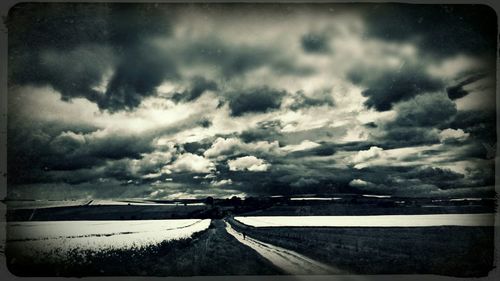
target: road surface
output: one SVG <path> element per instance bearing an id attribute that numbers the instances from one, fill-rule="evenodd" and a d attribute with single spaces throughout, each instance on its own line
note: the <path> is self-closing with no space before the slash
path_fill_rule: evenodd
<path id="1" fill-rule="evenodd" d="M 268 260 L 273 264 L 288 274 L 297 275 L 313 275 L 311 274 L 319 275 L 342 274 L 343 272 L 337 269 L 304 256 L 293 251 L 289 250 L 257 240 L 248 236 L 248 235 L 244 238 L 242 233 L 235 230 L 229 223 L 226 222 L 226 231 L 241 243 L 251 248 Z"/>

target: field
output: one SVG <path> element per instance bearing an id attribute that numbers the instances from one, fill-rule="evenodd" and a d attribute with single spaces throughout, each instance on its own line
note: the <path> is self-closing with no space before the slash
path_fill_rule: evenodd
<path id="1" fill-rule="evenodd" d="M 28 249 L 19 252 L 19 244 L 7 241 L 6 251 L 7 263 L 10 271 L 14 274 L 20 276 L 182 276 L 205 275 L 245 275 L 264 274 L 269 275 L 282 273 L 280 270 L 266 262 L 263 258 L 253 251 L 249 250 L 227 234 L 222 221 L 212 221 L 209 227 L 197 232 L 193 232 L 191 236 L 171 240 L 167 239 L 157 243 L 136 244 L 125 247 L 90 248 L 86 247 L 75 247 L 68 251 L 54 245 L 45 249 L 53 250 L 39 253 L 38 258 L 34 258 L 34 253 Z M 168 238 L 168 233 L 162 238 Z M 203 224 L 207 221 L 203 220 Z"/>
<path id="2" fill-rule="evenodd" d="M 56 253 L 63 259 L 67 253 L 76 249 L 87 251 L 134 248 L 142 248 L 168 241 L 188 238 L 194 233 L 207 229 L 211 220 L 186 219 L 182 220 L 106 221 L 65 221 L 43 222 L 16 222 L 7 224 L 7 241 L 11 247 L 21 254 L 34 259 L 46 256 L 49 252 Z"/>
<path id="3" fill-rule="evenodd" d="M 13 207 L 11 203 L 7 204 L 7 221 L 26 221 L 31 220 L 35 221 L 86 220 L 135 220 L 168 219 L 180 219 L 207 218 L 203 215 L 207 208 L 204 204 L 177 204 L 141 203 L 119 202 L 113 201 L 111 202 L 101 201 L 84 204 L 80 204 L 71 201 L 67 202 L 62 201 L 58 202 L 27 202 L 23 204 L 16 203 Z"/>
<path id="4" fill-rule="evenodd" d="M 475 200 L 462 200 L 458 201 L 453 199 L 440 200 L 422 199 L 392 198 L 361 197 L 357 196 L 352 198 L 345 196 L 327 200 L 323 198 L 313 198 L 317 200 L 301 198 L 282 199 L 281 202 L 275 203 L 266 208 L 257 208 L 243 213 L 247 216 L 287 216 L 291 215 L 304 216 L 316 216 L 339 215 L 353 216 L 372 215 L 389 215 L 396 214 L 401 215 L 405 214 L 409 215 L 414 214 L 446 214 L 469 213 L 496 213 L 496 200 L 489 199 Z"/>
<path id="5" fill-rule="evenodd" d="M 257 227 L 417 227 L 440 226 L 494 226 L 494 214 L 490 213 L 485 214 L 444 214 L 410 215 L 381 215 L 359 216 L 257 216 L 251 217 L 245 216 L 239 217 L 235 217 L 236 220 L 246 225 Z"/>
<path id="6" fill-rule="evenodd" d="M 232 220 L 233 227 L 249 236 L 258 240 L 292 250 L 314 259 L 337 267 L 347 272 L 362 274 L 433 274 L 464 277 L 479 276 L 485 276 L 492 269 L 494 252 L 494 227 L 486 227 L 441 226 L 427 227 L 290 227 L 249 227 Z"/>

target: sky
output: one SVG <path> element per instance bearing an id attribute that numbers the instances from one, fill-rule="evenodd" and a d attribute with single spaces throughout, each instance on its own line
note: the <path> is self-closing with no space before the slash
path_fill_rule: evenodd
<path id="1" fill-rule="evenodd" d="M 14 199 L 50 199 L 133 198 L 155 199 L 348 193 L 377 194 L 410 197 L 474 197 L 493 196 L 496 140 L 495 60 L 496 56 L 496 14 L 490 7 L 477 5 L 308 4 L 19 4 L 12 9 L 6 22 L 8 31 L 8 197 Z"/>

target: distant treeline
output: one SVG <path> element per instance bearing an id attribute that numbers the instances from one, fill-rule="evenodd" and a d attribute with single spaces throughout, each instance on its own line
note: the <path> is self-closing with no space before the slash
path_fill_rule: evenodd
<path id="1" fill-rule="evenodd" d="M 184 219 L 188 218 L 205 219 L 219 219 L 232 214 L 239 214 L 256 216 L 263 215 L 375 215 L 402 214 L 428 214 L 451 213 L 491 213 L 496 211 L 496 198 L 478 198 L 464 199 L 442 198 L 438 199 L 430 198 L 403 198 L 383 196 L 370 196 L 355 194 L 343 194 L 341 195 L 327 195 L 303 197 L 276 196 L 266 197 L 253 197 L 241 198 L 234 196 L 230 198 L 222 199 L 209 197 L 202 199 L 146 200 L 139 205 L 131 201 L 127 204 L 107 204 L 103 205 L 95 204 L 87 204 L 72 206 L 33 208 L 9 208 L 9 201 L 4 201 L 7 205 L 7 221 L 17 221 L 82 220 L 129 220 L 152 219 Z"/>

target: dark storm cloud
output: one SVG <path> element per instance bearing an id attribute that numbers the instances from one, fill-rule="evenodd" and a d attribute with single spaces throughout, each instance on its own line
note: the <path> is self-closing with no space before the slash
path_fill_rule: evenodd
<path id="1" fill-rule="evenodd" d="M 149 185 L 137 185 L 133 184 L 129 185 L 124 185 L 123 183 L 116 180 L 107 180 L 103 182 L 98 180 L 94 181 L 84 182 L 75 184 L 63 183 L 54 184 L 48 183 L 44 183 L 36 185 L 25 185 L 13 186 L 8 189 L 8 198 L 23 199 L 32 199 L 47 200 L 47 198 L 51 198 L 53 200 L 82 200 L 87 198 L 100 199 L 114 199 L 121 198 L 125 199 L 136 198 L 147 198 L 154 191 L 158 189 Z M 106 188 L 103 188 L 102 184 L 106 184 Z"/>
<path id="2" fill-rule="evenodd" d="M 319 34 L 310 33 L 303 35 L 301 38 L 301 45 L 304 51 L 310 53 L 324 53 L 328 51 L 329 50 L 328 39 L 325 35 Z"/>
<path id="3" fill-rule="evenodd" d="M 469 110 L 465 111 L 458 111 L 454 119 L 449 123 L 449 127 L 455 129 L 463 129 L 464 132 L 471 134 L 471 137 L 489 145 L 493 144 L 497 142 L 496 117 L 496 111 L 488 110 Z"/>
<path id="4" fill-rule="evenodd" d="M 485 159 L 487 153 L 484 145 L 490 145 L 496 142 L 496 115 L 494 111 L 482 110 L 458 111 L 455 104 L 443 93 L 433 93 L 420 95 L 408 101 L 399 103 L 395 108 L 397 114 L 396 118 L 391 121 L 379 124 L 380 134 L 375 135 L 371 140 L 372 144 L 386 149 L 411 146 L 428 145 L 441 143 L 450 145 L 437 153 L 441 153 L 460 147 L 462 152 L 457 152 L 456 157 L 453 161 L 459 161 L 465 159 L 476 158 Z M 439 132 L 446 129 L 459 130 L 463 130 L 464 138 L 460 139 L 453 138 L 443 139 Z"/>
<path id="5" fill-rule="evenodd" d="M 188 173 L 182 173 L 171 175 L 158 173 L 162 168 L 173 159 L 174 155 L 181 152 L 183 148 L 177 147 L 172 148 L 166 148 L 143 154 L 139 157 L 133 159 L 129 158 L 109 159 L 100 158 L 100 161 L 89 168 L 82 168 L 70 170 L 62 169 L 45 169 L 45 178 L 38 179 L 39 182 L 66 183 L 73 185 L 85 183 L 91 183 L 108 185 L 109 181 L 119 181 L 124 185 L 131 185 L 133 186 L 145 184 L 150 184 L 158 181 L 163 182 L 170 178 L 174 178 L 178 180 L 185 178 Z M 152 173 L 154 176 L 150 178 L 144 176 Z"/>
<path id="6" fill-rule="evenodd" d="M 297 165 L 291 168 L 289 164 L 281 166 L 283 169 L 274 172 L 272 176 L 272 181 L 264 187 L 269 191 L 278 191 L 285 195 L 302 194 L 330 194 L 340 192 L 346 192 L 351 193 L 352 189 L 348 185 L 352 178 L 352 173 L 350 170 L 325 167 L 315 170 L 313 166 L 319 167 L 317 164 L 312 163 L 307 165 Z"/>
<path id="7" fill-rule="evenodd" d="M 12 11 L 7 22 L 9 33 L 14 35 L 9 37 L 9 80 L 11 84 L 19 84 L 50 85 L 61 94 L 62 99 L 67 101 L 77 97 L 83 97 L 97 104 L 99 108 L 111 111 L 128 110 L 136 108 L 144 98 L 156 94 L 155 89 L 165 80 L 182 79 L 177 72 L 179 65 L 195 66 L 205 65 L 226 77 L 233 77 L 262 66 L 268 66 L 278 73 L 298 75 L 309 75 L 313 69 L 298 66 L 291 60 L 275 49 L 236 44 L 218 39 L 214 36 L 191 41 L 179 39 L 173 47 L 163 48 L 158 45 L 152 46 L 151 39 L 161 37 L 167 39 L 171 32 L 176 6 L 134 5 L 128 4 L 114 5 L 89 5 L 69 4 L 65 5 L 39 4 L 27 4 L 18 6 Z M 212 81 L 194 78 L 192 87 L 183 96 L 175 95 L 174 101 L 184 100 L 189 101 L 194 100 L 206 90 L 214 90 L 218 88 Z M 106 75 L 111 75 L 108 81 L 103 81 Z"/>
<path id="8" fill-rule="evenodd" d="M 386 149 L 410 146 L 424 145 L 428 145 L 440 143 L 440 138 L 438 132 L 432 128 L 444 129 L 449 128 L 448 124 L 454 119 L 457 112 L 456 105 L 443 93 L 433 93 L 431 94 L 421 94 L 407 101 L 401 102 L 394 108 L 397 114 L 396 118 L 380 125 L 382 134 L 378 135 L 373 138 L 377 145 Z"/>
<path id="9" fill-rule="evenodd" d="M 273 140 L 282 135 L 280 131 L 283 127 L 282 121 L 276 120 L 271 120 L 267 121 L 259 122 L 256 127 L 243 131 L 239 136 L 243 141 L 248 142 L 263 140 Z"/>
<path id="10" fill-rule="evenodd" d="M 324 176 L 324 170 L 322 176 L 321 171 L 313 170 L 299 164 L 278 164 L 273 168 L 264 173 L 246 172 L 231 172 L 228 176 L 235 182 L 240 183 L 239 189 L 245 192 L 252 194 L 272 195 L 277 194 L 284 195 L 314 193 L 325 193 L 335 191 L 331 183 L 329 178 Z M 343 174 L 338 173 L 333 176 L 337 180 L 342 180 Z M 338 172 L 335 170 L 330 170 L 331 174 Z M 348 180 L 346 177 L 345 181 L 347 184 Z"/>
<path id="11" fill-rule="evenodd" d="M 444 191 L 458 189 L 466 187 L 472 187 L 492 185 L 494 184 L 494 165 L 488 164 L 489 165 L 484 165 L 480 168 L 466 168 L 464 172 L 468 175 L 467 177 L 463 174 L 452 171 L 448 169 L 444 169 L 435 167 L 423 167 L 415 168 L 407 173 L 405 173 L 397 176 L 403 178 L 409 181 L 418 181 L 424 184 L 435 186 Z"/>
<path id="12" fill-rule="evenodd" d="M 185 143 L 183 144 L 183 148 L 186 152 L 195 154 L 199 155 L 203 155 L 203 152 L 210 148 L 212 144 L 212 141 L 210 141 L 207 139 L 204 140 L 199 142 L 191 142 Z"/>
<path id="13" fill-rule="evenodd" d="M 286 145 L 290 144 L 293 145 L 298 144 L 304 141 L 311 140 L 315 142 L 321 142 L 328 141 L 340 136 L 345 136 L 347 132 L 348 128 L 347 126 L 332 127 L 327 125 L 321 127 L 290 132 L 285 132 L 278 138 L 280 142 Z"/>
<path id="14" fill-rule="evenodd" d="M 444 95 L 440 94 L 427 94 L 417 96 L 408 102 L 400 103 L 396 110 L 398 115 L 395 120 L 391 124 L 392 126 L 407 127 L 429 127 L 438 125 L 446 122 L 452 118 L 457 112 L 456 105 Z"/>
<path id="15" fill-rule="evenodd" d="M 320 156 L 327 156 L 332 155 L 336 152 L 335 145 L 331 144 L 321 144 L 319 147 L 311 149 L 311 152 L 315 154 L 313 155 Z"/>
<path id="16" fill-rule="evenodd" d="M 290 186 L 293 187 L 303 188 L 312 187 L 319 184 L 320 183 L 317 179 L 311 178 L 301 178 L 297 181 L 292 183 Z"/>
<path id="17" fill-rule="evenodd" d="M 301 157 L 313 156 L 318 153 L 313 149 L 304 154 L 300 155 L 296 154 L 289 157 L 281 157 L 268 153 L 258 154 L 258 153 L 240 150 L 241 153 L 234 151 L 229 159 L 233 159 L 245 155 L 259 155 L 259 158 L 264 159 L 269 166 L 266 172 L 246 171 L 231 171 L 225 161 L 218 161 L 216 179 L 226 179 L 230 178 L 237 189 L 252 195 L 259 195 L 280 194 L 284 195 L 321 192 L 326 193 L 336 191 L 334 185 L 338 185 L 338 181 L 343 182 L 346 186 L 349 181 L 349 175 L 338 169 L 323 165 L 318 165 L 317 161 L 308 161 Z"/>
<path id="18" fill-rule="evenodd" d="M 378 126 L 375 122 L 371 122 L 363 124 L 365 127 L 374 129 L 375 128 L 379 127 Z"/>
<path id="19" fill-rule="evenodd" d="M 363 193 L 387 194 L 396 196 L 413 197 L 452 196 L 468 194 L 476 194 L 475 188 L 478 194 L 485 194 L 484 190 L 478 187 L 489 185 L 491 176 L 487 172 L 491 167 L 486 168 L 481 170 L 480 174 L 471 176 L 471 173 L 475 173 L 480 171 L 467 170 L 468 177 L 462 174 L 446 169 L 429 166 L 425 167 L 370 167 L 355 171 L 349 170 L 343 172 L 352 177 L 353 181 L 349 185 L 350 192 Z M 470 190 L 462 190 L 470 186 Z M 492 194 L 491 190 L 486 193 Z"/>
<path id="20" fill-rule="evenodd" d="M 149 138 L 144 138 L 143 136 L 123 134 L 118 132 L 101 138 L 99 137 L 93 137 L 89 139 L 89 145 L 82 147 L 78 147 L 64 146 L 71 142 L 76 142 L 70 137 L 65 137 L 61 138 L 62 134 L 53 141 L 52 145 L 57 149 L 56 147 L 61 147 L 64 149 L 60 152 L 67 154 L 75 153 L 79 156 L 73 157 L 76 159 L 81 156 L 77 154 L 90 155 L 106 159 L 139 158 L 141 157 L 141 153 L 150 152 L 152 149 Z"/>
<path id="21" fill-rule="evenodd" d="M 313 68 L 296 64 L 292 58 L 286 56 L 277 48 L 270 46 L 265 47 L 234 43 L 229 40 L 218 39 L 216 35 L 210 37 L 202 38 L 197 41 L 191 41 L 183 42 L 183 49 L 179 58 L 187 65 L 205 65 L 218 72 L 225 77 L 232 78 L 263 66 L 269 67 L 278 74 L 287 74 L 301 76 L 311 75 L 315 71 Z"/>
<path id="22" fill-rule="evenodd" d="M 260 87 L 256 88 L 253 88 L 230 93 L 228 97 L 229 101 L 229 106 L 231 110 L 231 116 L 241 116 L 248 113 L 261 113 L 276 109 L 280 107 L 282 99 L 286 95 L 286 91 L 282 90 L 273 89 L 268 87 Z"/>
<path id="23" fill-rule="evenodd" d="M 377 146 L 381 147 L 385 149 L 386 147 L 383 146 L 373 140 L 370 140 L 366 141 L 360 141 L 350 142 L 342 144 L 338 144 L 334 145 L 339 149 L 336 150 L 347 151 L 354 151 L 367 150 L 372 146 Z"/>
<path id="24" fill-rule="evenodd" d="M 186 118 L 173 125 L 146 131 L 141 134 L 137 134 L 115 130 L 107 131 L 93 131 L 88 133 L 67 131 L 58 131 L 30 124 L 23 127 L 10 127 L 8 131 L 8 142 L 17 144 L 8 146 L 8 163 L 9 183 L 47 182 L 54 179 L 53 174 L 58 171 L 77 171 L 83 169 L 89 169 L 87 179 L 94 175 L 92 170 L 97 170 L 109 161 L 125 159 L 143 159 L 143 154 L 157 151 L 152 142 L 158 136 L 174 134 L 183 130 L 200 126 L 203 120 L 198 114 Z M 63 173 L 70 178 L 72 173 Z"/>
<path id="25" fill-rule="evenodd" d="M 192 79 L 190 88 L 185 91 L 180 93 L 176 93 L 172 96 L 172 100 L 176 102 L 185 101 L 189 102 L 195 100 L 201 96 L 205 91 L 214 91 L 218 89 L 218 86 L 216 82 L 205 79 L 204 77 L 197 76 Z"/>
<path id="26" fill-rule="evenodd" d="M 348 79 L 356 85 L 360 85 L 366 88 L 361 94 L 368 98 L 364 103 L 367 108 L 373 108 L 379 111 L 387 111 L 391 109 L 395 103 L 406 100 L 423 93 L 437 91 L 443 89 L 443 82 L 426 74 L 422 68 L 408 67 L 392 70 L 374 70 L 379 72 L 372 70 L 360 67 L 351 71 L 348 75 Z"/>
<path id="27" fill-rule="evenodd" d="M 389 41 L 408 41 L 415 42 L 423 53 L 441 56 L 452 56 L 458 53 L 478 54 L 487 53 L 491 56 L 495 56 L 497 37 L 497 18 L 494 10 L 486 5 L 431 5 L 385 4 L 368 6 L 364 13 L 367 24 L 369 36 L 374 36 Z"/>
<path id="28" fill-rule="evenodd" d="M 9 146 L 8 150 L 9 156 L 8 161 L 9 183 L 17 183 L 42 181 L 50 179 L 50 171 L 75 171 L 99 166 L 103 164 L 108 160 L 113 160 L 127 158 L 131 158 L 140 159 L 142 153 L 151 152 L 153 148 L 150 143 L 150 139 L 132 135 L 122 134 L 114 134 L 101 137 L 96 137 L 92 134 L 88 135 L 78 134 L 71 132 L 63 132 L 58 135 L 49 135 L 41 130 L 38 131 L 10 132 L 9 137 L 9 141 L 16 142 L 16 146 Z"/>
<path id="29" fill-rule="evenodd" d="M 471 76 L 464 80 L 460 82 L 456 85 L 448 87 L 446 89 L 448 96 L 451 100 L 455 100 L 463 97 L 469 94 L 463 87 L 474 82 L 479 80 L 487 76 L 487 74 L 481 73 L 479 73 Z"/>
<path id="30" fill-rule="evenodd" d="M 64 52 L 53 49 L 37 52 L 36 50 L 32 51 L 27 51 L 20 60 L 12 61 L 10 70 L 13 76 L 11 81 L 22 84 L 36 84 L 40 85 L 49 84 L 56 90 L 62 93 L 62 99 L 67 101 L 75 97 L 86 97 L 90 100 L 95 101 L 100 98 L 101 94 L 93 88 L 99 85 L 102 77 L 115 61 L 115 58 L 110 49 L 100 46 L 92 45 L 83 46 Z"/>
<path id="31" fill-rule="evenodd" d="M 494 162 L 491 162 L 478 168 L 466 168 L 466 171 L 469 175 L 469 179 L 470 183 L 467 183 L 463 185 L 465 186 L 486 186 L 490 185 L 491 186 L 495 185 L 495 166 Z"/>
<path id="32" fill-rule="evenodd" d="M 387 129 L 383 137 L 378 139 L 378 142 L 382 144 L 382 147 L 387 148 L 397 148 L 410 146 L 427 145 L 435 144 L 439 143 L 439 135 L 434 131 L 428 128 L 414 127 L 393 127 Z"/>
<path id="33" fill-rule="evenodd" d="M 209 128 L 212 124 L 212 121 L 207 118 L 202 118 L 198 123 L 201 127 L 205 128 Z"/>
<path id="34" fill-rule="evenodd" d="M 99 163 L 101 161 L 94 157 L 83 157 L 69 162 L 65 155 L 60 155 L 60 151 L 69 150 L 76 149 L 80 146 L 76 141 L 68 140 L 62 143 L 54 150 L 50 143 L 56 137 L 62 132 L 72 130 L 77 134 L 87 134 L 97 130 L 98 128 L 87 126 L 77 126 L 70 124 L 59 123 L 55 122 L 43 123 L 35 123 L 28 121 L 15 118 L 10 118 L 7 130 L 7 140 L 10 145 L 7 147 L 9 183 L 20 182 L 35 182 L 48 179 L 45 171 L 54 165 L 64 166 L 68 169 L 83 167 L 90 167 Z"/>
<path id="35" fill-rule="evenodd" d="M 339 145 L 332 143 L 323 142 L 319 144 L 319 146 L 308 149 L 297 151 L 291 152 L 286 155 L 287 158 L 300 158 L 310 156 L 330 156 L 334 154 L 338 150 L 339 146 Z"/>
<path id="36" fill-rule="evenodd" d="M 117 5 L 69 4 L 22 4 L 12 8 L 7 21 L 9 32 L 9 83 L 22 84 L 49 85 L 61 93 L 63 101 L 76 97 L 84 97 L 98 104 L 101 109 L 108 109 L 112 111 L 135 108 L 144 97 L 152 94 L 155 87 L 175 72 L 175 68 L 166 56 L 144 44 L 145 40 L 157 36 L 167 36 L 170 32 L 169 18 L 165 10 L 149 5 L 140 6 L 128 4 Z M 101 82 L 102 77 L 110 70 L 114 73 L 104 94 L 95 89 Z"/>
<path id="37" fill-rule="evenodd" d="M 302 108 L 306 108 L 325 105 L 334 106 L 335 104 L 330 90 L 323 90 L 313 94 L 311 97 L 306 95 L 303 91 L 299 91 L 295 94 L 293 98 L 293 102 L 290 106 L 290 110 L 291 109 L 295 111 Z"/>
<path id="38" fill-rule="evenodd" d="M 399 166 L 395 165 L 385 166 L 370 166 L 360 169 L 348 169 L 343 172 L 348 174 L 354 179 L 361 179 L 368 182 L 369 184 L 355 183 L 353 187 L 361 187 L 361 190 L 370 191 L 368 190 L 376 191 L 380 193 L 400 195 L 401 196 L 432 196 L 431 192 L 438 192 L 441 196 L 453 193 L 455 189 L 470 187 L 476 187 L 492 185 L 494 181 L 494 162 L 485 162 L 465 168 L 465 173 L 458 173 L 447 168 L 437 167 L 443 164 L 447 166 L 454 162 L 459 161 L 484 158 L 482 156 L 476 155 L 478 147 L 474 144 L 467 145 L 464 149 L 457 150 L 454 154 L 442 157 L 455 147 L 452 145 L 446 144 L 430 150 L 422 151 L 416 154 L 406 156 L 399 159 L 408 163 L 423 161 L 429 164 L 418 164 L 407 166 Z"/>
<path id="39" fill-rule="evenodd" d="M 139 106 L 143 98 L 156 94 L 156 87 L 160 85 L 164 80 L 177 77 L 174 64 L 164 53 L 154 49 L 142 46 L 126 51 L 126 56 L 118 64 L 106 90 L 104 97 L 95 100 L 100 108 L 108 109 L 114 111 L 125 109 L 132 109 Z"/>
<path id="40" fill-rule="evenodd" d="M 397 183 L 394 179 L 394 175 L 404 175 L 411 171 L 413 168 L 409 167 L 395 166 L 372 166 L 361 169 L 357 170 L 349 170 L 349 173 L 352 178 L 361 178 L 366 181 L 377 184 L 382 184 L 388 186 L 394 185 Z"/>
<path id="41" fill-rule="evenodd" d="M 274 53 L 270 49 L 258 48 L 247 46 L 242 46 L 232 45 L 216 39 L 208 39 L 206 40 L 192 43 L 187 46 L 183 53 L 187 63 L 200 63 L 207 64 L 219 70 L 224 76 L 232 76 L 244 73 L 245 72 L 267 63 Z"/>
<path id="42" fill-rule="evenodd" d="M 23 3 L 17 5 L 10 10 L 6 23 L 9 30 L 14 36 L 9 37 L 9 45 L 13 50 L 20 51 L 26 48 L 32 50 L 33 46 L 43 49 L 52 49 L 67 50 L 83 44 L 108 44 L 121 47 L 135 44 L 144 38 L 154 35 L 163 35 L 171 33 L 171 27 L 166 16 L 166 9 L 150 4 L 112 4 L 114 5 L 68 3 L 64 4 L 58 3 Z M 167 15 L 171 17 L 176 13 L 171 13 Z M 169 12 L 176 7 L 171 6 Z"/>
<path id="43" fill-rule="evenodd" d="M 469 139 L 466 145 L 462 146 L 461 151 L 456 154 L 456 160 L 467 159 L 489 159 L 494 158 L 489 153 L 489 147 L 487 143 L 481 143 L 481 141 L 474 140 Z M 459 145 L 460 143 L 456 141 L 446 141 L 445 144 L 455 145 Z"/>
<path id="44" fill-rule="evenodd" d="M 409 178 L 418 179 L 424 183 L 434 185 L 440 188 L 453 188 L 456 183 L 460 180 L 464 178 L 464 174 L 457 173 L 450 170 L 433 167 L 427 167 L 423 168 L 417 168 L 413 170 L 408 172 L 407 174 L 403 174 L 404 177 Z"/>

